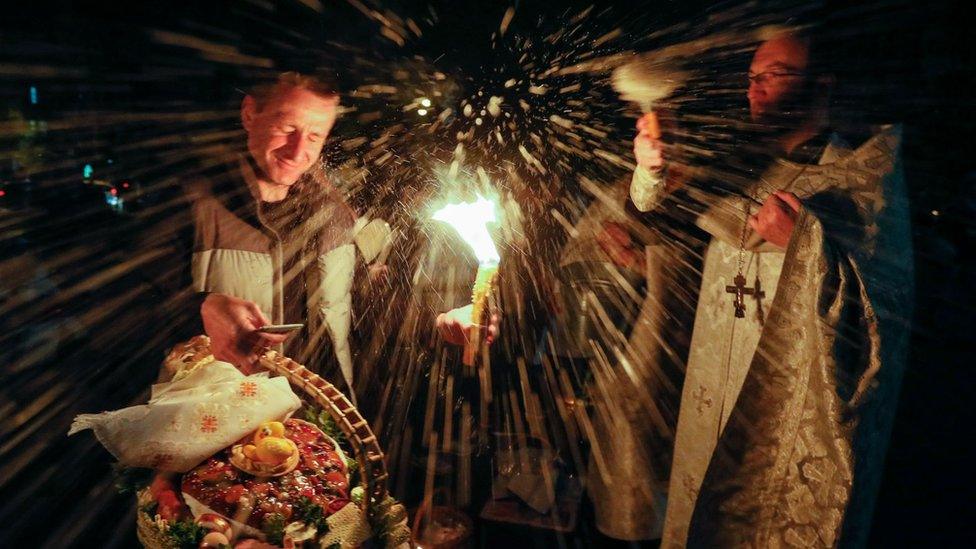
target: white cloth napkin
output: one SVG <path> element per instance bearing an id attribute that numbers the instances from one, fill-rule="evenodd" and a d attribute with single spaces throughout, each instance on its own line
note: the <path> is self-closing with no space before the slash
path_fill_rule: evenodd
<path id="1" fill-rule="evenodd" d="M 69 431 L 69 435 L 91 428 L 100 442 L 124 465 L 185 473 L 217 452 L 231 445 L 256 429 L 262 422 L 285 419 L 302 405 L 284 377 L 269 378 L 266 373 L 245 376 L 229 363 L 215 361 L 196 369 L 177 381 L 153 385 L 150 401 L 146 404 L 98 414 L 84 414 L 76 417 Z"/>

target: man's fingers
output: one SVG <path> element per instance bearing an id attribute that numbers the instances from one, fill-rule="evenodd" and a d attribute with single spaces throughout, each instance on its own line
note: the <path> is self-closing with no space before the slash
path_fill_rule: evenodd
<path id="1" fill-rule="evenodd" d="M 245 338 L 247 349 L 267 349 L 275 346 L 284 343 L 291 334 L 272 334 L 255 331 L 251 331 Z"/>
<path id="2" fill-rule="evenodd" d="M 438 330 L 442 339 L 448 343 L 453 344 L 463 344 L 465 340 L 463 328 L 459 322 L 446 313 L 442 313 L 438 318 L 437 322 Z"/>
<path id="3" fill-rule="evenodd" d="M 247 302 L 246 307 L 248 311 L 252 318 L 252 322 L 256 323 L 255 328 L 259 328 L 263 326 L 271 324 L 271 323 L 265 316 L 260 309 L 255 303 L 251 302 Z"/>
<path id="4" fill-rule="evenodd" d="M 754 230 L 765 240 L 784 249 L 788 244 L 801 203 L 795 195 L 782 191 L 778 191 L 768 197 L 757 213 L 749 218 L 748 225 Z"/>
<path id="5" fill-rule="evenodd" d="M 772 194 L 782 202 L 789 206 L 793 212 L 797 212 L 802 208 L 802 204 L 797 196 L 793 193 L 782 191 L 777 191 Z"/>
<path id="6" fill-rule="evenodd" d="M 636 127 L 639 132 L 644 132 L 647 128 L 650 122 L 649 115 L 645 114 L 636 121 Z"/>
<path id="7" fill-rule="evenodd" d="M 634 139 L 634 144 L 638 146 L 643 145 L 655 150 L 659 150 L 662 148 L 660 141 L 654 138 L 648 133 L 639 133 Z"/>
<path id="8" fill-rule="evenodd" d="M 652 170 L 663 168 L 664 164 L 664 157 L 660 150 L 648 149 L 646 145 L 642 144 L 635 147 L 634 152 L 638 165 L 646 168 Z"/>
<path id="9" fill-rule="evenodd" d="M 491 317 L 487 330 L 486 341 L 489 345 L 493 343 L 496 338 L 497 338 L 499 329 L 498 326 L 499 319 L 498 315 L 494 314 Z"/>
<path id="10" fill-rule="evenodd" d="M 771 212 L 775 212 L 777 210 L 785 212 L 792 211 L 789 205 L 777 195 L 773 194 L 774 195 L 770 195 L 764 204 L 766 210 Z"/>
<path id="11" fill-rule="evenodd" d="M 469 341 L 469 337 L 468 330 L 458 322 L 454 322 L 450 325 L 451 341 L 452 342 L 459 345 L 463 345 Z"/>
<path id="12" fill-rule="evenodd" d="M 773 195 L 766 201 L 769 207 L 764 208 L 765 212 L 764 220 L 768 224 L 778 224 L 796 219 L 798 210 L 794 210 L 790 204 L 778 196 Z"/>
<path id="13" fill-rule="evenodd" d="M 285 334 L 264 334 L 257 332 L 250 332 L 243 337 L 240 343 L 241 349 L 240 348 L 241 359 L 249 364 L 254 364 L 258 356 L 263 355 L 265 351 L 283 342 L 279 339 Z"/>
<path id="14" fill-rule="evenodd" d="M 651 154 L 661 154 L 663 150 L 662 144 L 659 140 L 652 137 L 646 133 L 640 133 L 633 139 L 634 153 L 641 157 Z"/>

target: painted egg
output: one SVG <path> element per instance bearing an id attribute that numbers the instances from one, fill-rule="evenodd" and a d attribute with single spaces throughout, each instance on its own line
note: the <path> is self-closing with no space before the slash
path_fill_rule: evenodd
<path id="1" fill-rule="evenodd" d="M 197 524 L 204 528 L 212 533 L 217 533 L 229 539 L 232 535 L 232 527 L 229 521 L 224 517 L 215 513 L 203 513 L 196 520 Z"/>
<path id="2" fill-rule="evenodd" d="M 263 462 L 273 464 L 277 464 L 284 463 L 297 450 L 293 442 L 287 439 L 282 438 L 266 437 L 256 448 L 255 455 Z"/>
<path id="3" fill-rule="evenodd" d="M 222 546 L 227 546 L 231 544 L 228 537 L 221 533 L 217 532 L 211 532 L 205 535 L 199 546 L 200 549 L 216 549 Z"/>
<path id="4" fill-rule="evenodd" d="M 275 421 L 262 423 L 256 431 L 253 439 L 255 444 L 260 443 L 265 437 L 283 437 L 285 432 L 285 427 L 281 422 Z"/>

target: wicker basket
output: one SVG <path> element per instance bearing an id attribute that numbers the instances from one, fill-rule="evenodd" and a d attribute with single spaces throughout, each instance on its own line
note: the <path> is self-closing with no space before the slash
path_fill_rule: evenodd
<path id="1" fill-rule="evenodd" d="M 399 546 L 409 540 L 409 529 L 405 526 L 406 514 L 403 507 L 388 497 L 387 488 L 388 475 L 383 453 L 371 428 L 352 403 L 334 386 L 300 364 L 274 351 L 267 351 L 259 360 L 259 364 L 273 374 L 284 377 L 305 402 L 315 405 L 326 411 L 342 431 L 351 447 L 359 466 L 359 480 L 366 496 L 362 500 L 361 507 L 373 526 L 380 524 L 403 524 L 402 528 L 388 529 L 384 545 L 391 547 Z M 167 358 L 165 366 L 172 373 L 191 370 L 213 361 L 209 338 L 205 336 L 197 336 L 186 342 L 175 346 Z M 138 495 L 137 534 L 142 545 L 151 549 L 162 549 L 172 547 L 154 519 L 141 509 L 150 497 L 147 489 Z"/>

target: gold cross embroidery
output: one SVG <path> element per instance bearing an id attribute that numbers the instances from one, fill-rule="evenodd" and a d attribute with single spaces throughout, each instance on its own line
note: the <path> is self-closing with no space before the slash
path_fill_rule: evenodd
<path id="1" fill-rule="evenodd" d="M 708 391 L 703 385 L 699 385 L 698 389 L 692 393 L 692 395 L 697 404 L 697 410 L 699 415 L 704 414 L 704 408 L 710 408 L 712 404 L 712 398 L 704 398 Z"/>

